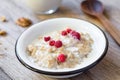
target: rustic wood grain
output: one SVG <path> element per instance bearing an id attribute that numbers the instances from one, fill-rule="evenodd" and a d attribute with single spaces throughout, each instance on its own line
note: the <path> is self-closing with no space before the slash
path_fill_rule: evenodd
<path id="1" fill-rule="evenodd" d="M 0 22 L 0 29 L 6 30 L 8 34 L 6 37 L 1 37 L 0 35 L 0 43 L 3 43 L 1 44 L 0 45 L 0 54 L 4 55 L 4 57 L 0 57 L 0 80 L 120 80 L 120 48 L 106 31 L 99 21 L 95 18 L 87 15 L 82 12 L 80 8 L 80 2 L 83 0 L 63 0 L 63 2 L 59 10 L 55 13 L 51 15 L 36 15 L 32 13 L 24 6 L 23 5 L 21 0 L 0 0 L 0 16 L 6 16 L 8 22 Z M 98 25 L 105 31 L 109 40 L 109 48 L 108 52 L 106 56 L 98 65 L 86 72 L 82 74 L 72 78 L 66 79 L 57 79 L 49 78 L 47 77 L 31 71 L 24 67 L 17 59 L 14 52 L 15 44 L 16 40 L 23 31 L 27 29 L 28 28 L 23 28 L 15 24 L 15 20 L 19 18 L 20 17 L 25 17 L 30 18 L 33 22 L 33 24 L 47 19 L 61 17 L 70 17 L 82 19 L 89 21 Z M 114 24 L 116 28 L 120 30 L 120 9 L 119 4 L 120 6 L 120 0 L 101 0 L 105 6 L 106 10 L 105 14 L 110 21 Z"/>
<path id="2" fill-rule="evenodd" d="M 0 67 L 0 80 L 12 80 L 11 76 L 10 78 L 9 75 L 7 75 Z"/>

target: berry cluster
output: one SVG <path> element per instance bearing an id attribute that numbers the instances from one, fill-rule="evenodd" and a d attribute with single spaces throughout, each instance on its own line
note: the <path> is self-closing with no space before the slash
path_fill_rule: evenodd
<path id="1" fill-rule="evenodd" d="M 69 34 L 76 39 L 80 40 L 81 36 L 79 35 L 81 34 L 73 30 L 68 28 L 68 29 L 65 30 L 61 32 L 62 37 L 63 36 L 67 36 L 65 35 Z"/>
<path id="2" fill-rule="evenodd" d="M 60 35 L 65 36 L 72 31 L 72 30 L 68 28 L 68 29 L 65 30 L 60 33 L 62 34 Z"/>
<path id="3" fill-rule="evenodd" d="M 63 43 L 62 45 L 62 41 L 58 40 L 56 42 L 55 40 L 51 40 L 51 37 L 49 35 L 48 37 L 44 37 L 44 41 L 47 42 L 49 41 L 49 45 L 52 46 L 56 46 L 54 47 L 58 48 L 62 47 Z"/>
<path id="4" fill-rule="evenodd" d="M 78 32 L 68 28 L 68 29 L 62 31 L 61 34 L 63 36 L 67 36 L 69 34 L 74 38 L 80 40 L 81 37 L 79 32 L 78 34 Z M 56 46 L 54 47 L 58 48 L 62 47 L 63 43 L 62 45 L 62 41 L 58 40 L 57 41 L 53 40 L 52 41 L 50 36 L 46 37 L 44 37 L 44 41 L 47 42 L 49 41 L 49 45 L 52 46 Z M 66 55 L 62 53 L 57 56 L 57 61 L 62 63 L 66 61 Z"/>

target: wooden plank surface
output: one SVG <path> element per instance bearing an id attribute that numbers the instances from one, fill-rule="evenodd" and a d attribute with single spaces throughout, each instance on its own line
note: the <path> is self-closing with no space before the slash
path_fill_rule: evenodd
<path id="1" fill-rule="evenodd" d="M 0 76 L 0 80 L 120 80 L 120 48 L 114 41 L 111 37 L 104 29 L 98 20 L 83 13 L 80 8 L 80 2 L 83 0 L 63 0 L 62 4 L 59 10 L 55 13 L 51 15 L 37 15 L 32 13 L 26 8 L 22 5 L 21 0 L 0 0 L 0 16 L 6 16 L 8 22 L 2 23 L 4 22 L 0 22 L 0 29 L 7 31 L 8 35 L 5 37 L 1 37 L 0 35 Z M 28 28 L 23 28 L 19 26 L 16 25 L 15 22 L 19 17 L 26 17 L 30 18 L 33 22 L 33 24 L 47 19 L 61 17 L 70 17 L 82 19 L 87 20 L 100 26 L 106 33 L 109 40 L 109 48 L 108 52 L 106 56 L 98 65 L 86 72 L 82 74 L 72 78 L 66 79 L 57 79 L 49 78 L 47 77 L 31 71 L 25 68 L 17 59 L 15 55 L 14 49 L 16 40 L 23 31 L 27 29 Z M 120 0 L 101 0 L 105 6 L 106 10 L 105 14 L 114 25 L 120 30 L 120 9 L 119 4 L 120 6 Z"/>
<path id="2" fill-rule="evenodd" d="M 8 75 L 4 72 L 5 71 L 0 68 L 0 80 L 13 80 L 8 76 L 10 75 Z"/>

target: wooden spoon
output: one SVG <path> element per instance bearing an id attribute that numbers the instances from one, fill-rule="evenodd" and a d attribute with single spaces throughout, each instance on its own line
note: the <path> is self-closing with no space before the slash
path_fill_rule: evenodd
<path id="1" fill-rule="evenodd" d="M 105 28 L 110 34 L 118 44 L 120 47 L 120 31 L 115 27 L 113 27 L 113 26 L 109 20 L 103 15 L 104 8 L 101 2 L 97 0 L 87 0 L 89 1 L 84 1 L 81 3 L 81 7 L 83 11 L 84 12 L 90 15 L 97 17 L 101 22 Z"/>

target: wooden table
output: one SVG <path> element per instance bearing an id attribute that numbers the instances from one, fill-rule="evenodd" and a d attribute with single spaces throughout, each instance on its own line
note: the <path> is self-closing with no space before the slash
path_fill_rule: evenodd
<path id="1" fill-rule="evenodd" d="M 0 0 L 0 16 L 6 16 L 8 22 L 0 22 L 0 29 L 6 30 L 8 34 L 6 37 L 2 37 L 0 36 L 0 59 L 0 80 L 120 80 L 120 48 L 106 31 L 104 30 L 106 33 L 109 40 L 109 47 L 108 52 L 104 59 L 96 66 L 88 71 L 75 77 L 67 79 L 54 79 L 43 76 L 37 73 L 31 71 L 24 67 L 17 59 L 15 55 L 14 49 L 16 40 L 21 33 L 28 28 L 23 28 L 15 24 L 15 20 L 21 17 L 26 17 L 30 18 L 33 22 L 33 24 L 50 18 L 63 17 L 70 17 L 82 19 L 87 20 L 98 25 L 103 29 L 104 29 L 97 19 L 94 18 L 84 14 L 81 10 L 80 8 L 80 4 L 82 0 L 63 0 L 63 2 L 60 8 L 55 14 L 49 15 L 36 15 L 30 12 L 27 8 L 23 7 L 21 2 L 19 1 L 21 0 Z M 106 10 L 105 14 L 114 25 L 120 30 L 120 9 L 119 4 L 120 6 L 120 0 L 101 0 L 105 6 Z"/>

